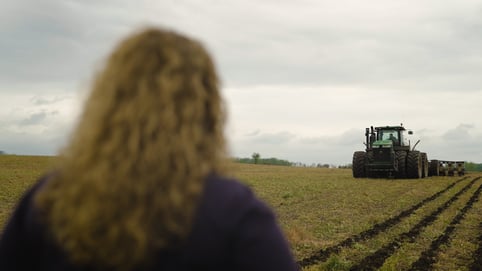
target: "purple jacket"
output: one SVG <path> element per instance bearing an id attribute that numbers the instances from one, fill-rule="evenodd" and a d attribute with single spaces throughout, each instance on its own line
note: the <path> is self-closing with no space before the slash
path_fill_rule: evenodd
<path id="1" fill-rule="evenodd" d="M 205 188 L 196 217 L 192 232 L 185 246 L 179 249 L 159 251 L 155 263 L 149 270 L 209 270 L 276 271 L 289 271 L 298 270 L 288 245 L 284 238 L 273 213 L 263 202 L 256 198 L 249 188 L 236 181 L 217 176 L 211 176 L 207 179 Z M 0 239 L 0 270 L 4 271 L 17 270 L 47 270 L 51 271 L 64 270 L 95 270 L 95 268 L 77 267 L 69 263 L 63 250 L 48 237 L 46 225 L 40 223 L 35 217 L 35 208 L 32 203 L 32 197 L 45 180 L 44 178 L 25 194 L 8 222 Z"/>

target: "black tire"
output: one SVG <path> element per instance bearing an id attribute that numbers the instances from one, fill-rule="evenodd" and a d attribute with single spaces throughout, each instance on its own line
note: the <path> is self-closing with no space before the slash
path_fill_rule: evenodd
<path id="1" fill-rule="evenodd" d="M 429 172 L 429 176 L 439 176 L 439 161 L 437 160 L 432 160 L 430 161 Z"/>
<path id="2" fill-rule="evenodd" d="M 422 174 L 422 161 L 421 156 L 419 151 L 412 151 L 408 153 L 407 158 L 407 177 L 410 178 L 416 179 L 421 178 Z"/>
<path id="3" fill-rule="evenodd" d="M 440 166 L 439 169 L 439 176 L 447 176 L 448 174 L 448 169 L 446 165 L 442 165 L 444 166 Z"/>
<path id="4" fill-rule="evenodd" d="M 455 174 L 456 167 L 455 163 L 451 162 L 449 162 L 448 165 L 448 176 L 454 176 Z"/>
<path id="5" fill-rule="evenodd" d="M 421 153 L 422 167 L 422 178 L 425 178 L 429 176 L 429 167 L 428 158 L 426 153 Z"/>
<path id="6" fill-rule="evenodd" d="M 367 169 L 366 165 L 373 162 L 373 151 L 368 151 L 366 152 L 365 163 L 365 177 L 368 178 L 377 178 L 376 172 L 367 171 Z"/>
<path id="7" fill-rule="evenodd" d="M 398 165 L 398 170 L 395 174 L 396 178 L 400 179 L 404 179 L 407 178 L 406 169 L 406 158 L 407 156 L 405 151 L 397 151 L 396 153 L 396 157 Z"/>
<path id="8" fill-rule="evenodd" d="M 365 166 L 366 160 L 366 153 L 363 151 L 358 151 L 353 154 L 352 170 L 354 179 L 355 178 L 365 178 L 366 176 Z"/>

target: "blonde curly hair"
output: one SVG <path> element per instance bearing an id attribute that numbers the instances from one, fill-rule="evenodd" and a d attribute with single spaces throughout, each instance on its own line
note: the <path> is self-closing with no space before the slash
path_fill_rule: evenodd
<path id="1" fill-rule="evenodd" d="M 223 173 L 226 154 L 223 131 L 225 116 L 224 106 L 218 87 L 218 80 L 212 60 L 201 44 L 172 31 L 150 28 L 136 33 L 122 42 L 109 57 L 105 67 L 97 76 L 79 122 L 68 144 L 60 154 L 58 171 L 37 194 L 35 200 L 54 239 L 74 263 L 121 270 L 128 270 L 147 263 L 159 249 L 181 245 L 190 231 L 198 201 L 202 193 L 205 177 L 211 173 Z"/>

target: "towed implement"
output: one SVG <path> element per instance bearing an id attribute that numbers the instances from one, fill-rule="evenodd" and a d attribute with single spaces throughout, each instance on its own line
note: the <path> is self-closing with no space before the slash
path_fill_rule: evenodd
<path id="1" fill-rule="evenodd" d="M 463 176 L 465 173 L 465 165 L 464 161 L 452 161 L 434 160 L 430 160 L 429 176 Z"/>
<path id="2" fill-rule="evenodd" d="M 458 161 L 428 160 L 428 154 L 414 149 L 420 141 L 419 139 L 412 147 L 405 132 L 412 136 L 413 131 L 408 131 L 401 125 L 399 126 L 384 126 L 367 128 L 365 133 L 366 141 L 365 143 L 366 151 L 356 151 L 353 155 L 352 171 L 355 178 L 372 178 L 383 177 L 406 178 L 424 178 L 430 176 L 463 176 L 465 172 L 464 161 Z"/>

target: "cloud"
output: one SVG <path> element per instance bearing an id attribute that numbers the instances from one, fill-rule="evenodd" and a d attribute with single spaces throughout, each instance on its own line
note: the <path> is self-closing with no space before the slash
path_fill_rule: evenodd
<path id="1" fill-rule="evenodd" d="M 72 97 L 66 96 L 62 97 L 56 96 L 51 98 L 47 98 L 43 96 L 35 96 L 31 98 L 31 102 L 35 105 L 49 105 L 53 104 L 69 99 L 73 98 Z"/>
<path id="2" fill-rule="evenodd" d="M 283 131 L 282 132 L 274 133 L 259 133 L 255 135 L 251 135 L 249 139 L 247 140 L 260 144 L 267 144 L 274 145 L 287 143 L 296 137 L 295 135 L 289 132 Z"/>
<path id="3" fill-rule="evenodd" d="M 47 117 L 47 113 L 45 112 L 38 112 L 40 113 L 35 113 L 30 115 L 30 117 L 21 121 L 20 121 L 19 125 L 22 126 L 26 126 L 39 124 L 44 121 Z"/>
<path id="4" fill-rule="evenodd" d="M 47 132 L 64 138 L 76 120 L 82 99 L 73 94 L 84 90 L 114 45 L 128 34 L 142 26 L 151 25 L 168 27 L 198 39 L 205 44 L 215 58 L 222 81 L 230 116 L 228 133 L 235 154 L 249 156 L 256 151 L 292 161 L 340 163 L 350 162 L 353 150 L 363 149 L 364 128 L 373 125 L 396 125 L 402 122 L 423 140 L 420 145 L 436 157 L 480 159 L 482 121 L 477 116 L 481 115 L 482 79 L 482 34 L 482 3 L 473 0 L 451 1 L 401 1 L 373 0 L 361 2 L 354 0 L 329 1 L 325 0 L 276 1 L 230 0 L 129 1 L 125 0 L 92 1 L 19 0 L 3 3 L 0 12 L 0 29 L 3 33 L 0 48 L 0 100 L 5 102 L 0 109 L 0 138 L 21 137 L 23 142 L 8 141 L 16 148 L 38 150 L 37 141 L 52 138 Z M 58 145 L 43 142 L 38 145 L 48 146 L 52 154 Z"/>
<path id="5" fill-rule="evenodd" d="M 335 146 L 346 145 L 353 145 L 360 144 L 364 139 L 364 129 L 351 129 L 340 133 L 338 131 L 334 131 L 334 133 L 317 137 L 301 137 L 299 140 L 301 144 L 306 144 L 310 145 L 323 144 Z"/>
<path id="6" fill-rule="evenodd" d="M 334 133 L 328 136 L 312 137 L 305 137 L 301 135 L 286 131 L 271 133 L 260 131 L 254 136 L 251 135 L 235 139 L 231 142 L 233 147 L 233 151 L 232 155 L 238 157 L 248 157 L 251 153 L 256 152 L 260 153 L 262 157 L 275 157 L 288 160 L 293 162 L 314 163 L 325 163 L 346 164 L 351 161 L 352 150 L 360 148 L 360 144 L 355 135 L 359 136 L 356 130 L 348 130 L 340 134 Z"/>
<path id="7" fill-rule="evenodd" d="M 63 134 L 53 133 L 50 131 L 46 131 L 45 133 L 34 136 L 28 133 L 7 131 L 3 129 L 0 129 L 0 150 L 4 151 L 5 153 L 23 155 L 55 155 L 59 149 L 61 145 L 65 142 L 65 137 Z"/>
<path id="8" fill-rule="evenodd" d="M 29 117 L 22 120 L 17 124 L 20 126 L 25 126 L 42 125 L 47 126 L 48 124 L 47 119 L 48 121 L 48 117 L 58 115 L 60 111 L 53 111 L 47 112 L 44 110 L 41 111 L 36 113 L 32 113 Z"/>
<path id="9" fill-rule="evenodd" d="M 18 93 L 0 92 L 0 100 L 4 102 L 0 108 L 0 149 L 8 153 L 18 154 L 51 155 L 55 154 L 60 147 L 65 143 L 68 135 L 76 121 L 79 111 L 79 104 L 73 95 L 67 96 L 56 91 L 51 91 L 51 93 L 46 92 L 38 95 L 31 95 L 23 93 Z"/>
<path id="10" fill-rule="evenodd" d="M 435 133 L 425 134 L 420 137 L 421 141 L 417 148 L 428 153 L 429 159 L 470 161 L 477 162 L 482 162 L 481 152 L 482 148 L 482 132 L 477 127 L 479 126 L 472 124 L 460 123 L 458 124 L 454 124 L 453 128 L 449 127 L 439 134 Z"/>
<path id="11" fill-rule="evenodd" d="M 244 135 L 247 137 L 253 137 L 259 135 L 261 131 L 258 129 L 256 130 L 255 130 Z"/>
<path id="12" fill-rule="evenodd" d="M 0 45 L 0 55 L 2 59 L 0 63 L 0 79 L 4 85 L 18 82 L 49 83 L 57 83 L 61 82 L 65 84 L 90 76 L 94 65 L 101 60 L 120 35 L 125 34 L 128 27 L 126 21 L 130 16 L 116 16 L 115 11 L 124 8 L 112 2 L 95 3 L 87 1 L 64 1 L 46 0 L 41 2 L 20 0 L 8 5 L 2 15 L 2 21 L 0 28 L 4 36 Z"/>
<path id="13" fill-rule="evenodd" d="M 14 82 L 23 79 L 40 81 L 61 80 L 68 81 L 91 75 L 91 67 L 97 64 L 119 39 L 137 27 L 150 24 L 168 26 L 188 34 L 205 42 L 214 54 L 222 72 L 223 80 L 231 86 L 242 86 L 282 84 L 321 85 L 363 85 L 379 89 L 396 86 L 403 89 L 430 90 L 477 90 L 482 81 L 479 75 L 482 68 L 481 56 L 482 38 L 478 33 L 481 26 L 482 5 L 476 1 L 445 2 L 443 5 L 435 1 L 394 1 L 372 0 L 361 5 L 356 1 L 267 1 L 179 1 L 168 5 L 164 2 L 138 1 L 134 4 L 128 1 L 63 1 L 45 0 L 41 4 L 34 1 L 18 1 L 6 8 L 3 27 L 5 37 L 0 48 L 2 60 L 0 78 L 4 81 Z"/>
<path id="14" fill-rule="evenodd" d="M 470 134 L 470 130 L 474 128 L 474 125 L 468 124 L 459 124 L 456 128 L 452 129 L 449 130 L 442 135 L 442 139 L 449 141 L 461 141 L 462 138 L 464 142 L 465 141 L 471 138 Z"/>
<path id="15" fill-rule="evenodd" d="M 212 21 L 218 18 L 224 19 L 222 24 L 213 25 L 212 32 L 226 34 L 211 37 L 208 32 L 207 40 L 211 40 L 228 81 L 235 86 L 257 84 L 317 84 L 332 85 L 363 84 L 378 89 L 394 85 L 409 89 L 430 90 L 477 89 L 481 82 L 474 70 L 481 70 L 481 62 L 473 60 L 480 58 L 481 39 L 476 30 L 479 24 L 480 5 L 469 1 L 454 5 L 449 3 L 444 5 L 431 1 L 399 3 L 391 1 L 375 1 L 365 2 L 361 5 L 355 1 L 342 1 L 338 3 L 322 1 L 303 1 L 295 4 L 283 1 L 275 5 L 271 0 L 258 5 L 249 0 L 237 5 L 230 1 L 216 4 L 211 10 L 219 15 L 212 14 L 201 8 L 198 17 L 205 12 Z M 194 26 L 190 29 L 195 29 L 201 26 Z"/>

